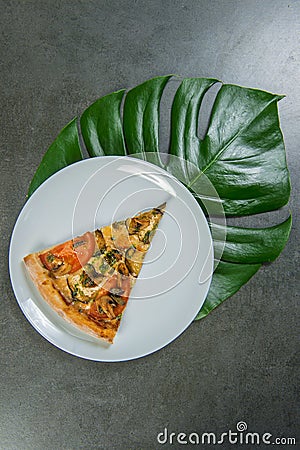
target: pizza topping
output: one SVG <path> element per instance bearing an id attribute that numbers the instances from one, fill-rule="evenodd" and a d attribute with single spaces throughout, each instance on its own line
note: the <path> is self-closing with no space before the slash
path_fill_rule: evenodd
<path id="1" fill-rule="evenodd" d="M 67 278 L 67 282 L 70 289 L 73 300 L 82 302 L 83 303 L 88 303 L 95 298 L 96 295 L 100 288 L 99 285 L 94 282 L 88 275 L 84 270 L 82 273 L 78 273 L 71 275 Z"/>
<path id="2" fill-rule="evenodd" d="M 55 278 L 60 277 L 69 273 L 72 269 L 72 268 L 71 264 L 62 262 L 63 263 L 56 268 L 52 269 L 52 273 Z"/>
<path id="3" fill-rule="evenodd" d="M 94 253 L 95 245 L 95 241 L 94 234 L 90 232 L 87 232 L 82 236 L 74 239 L 72 247 L 76 254 L 79 265 L 79 268 L 78 265 L 73 265 L 72 270 L 72 272 L 74 272 L 85 265 L 89 260 L 93 254 Z"/>
<path id="4" fill-rule="evenodd" d="M 134 277 L 137 277 L 141 269 L 144 257 L 144 253 L 137 250 L 133 247 L 132 247 L 127 250 L 125 259 L 126 265 L 130 272 Z"/>
<path id="5" fill-rule="evenodd" d="M 124 262 L 119 262 L 117 266 L 116 265 L 116 270 L 117 270 L 119 274 L 127 276 L 129 275 L 129 271 L 128 268 Z"/>
<path id="6" fill-rule="evenodd" d="M 101 264 L 99 266 L 99 270 L 102 275 L 109 275 L 109 272 L 110 274 L 112 268 L 111 267 L 105 260 L 102 260 Z"/>
<path id="7" fill-rule="evenodd" d="M 107 316 L 107 317 L 111 319 L 115 318 L 115 316 L 113 306 L 114 303 L 112 298 L 110 296 L 106 295 L 103 295 L 105 296 L 101 296 L 98 300 L 97 298 L 96 302 L 99 312 L 104 312 Z"/>
<path id="8" fill-rule="evenodd" d="M 120 288 L 116 287 L 117 288 L 112 288 L 111 287 L 110 292 L 113 298 L 121 296 L 124 292 L 124 290 Z"/>
<path id="9" fill-rule="evenodd" d="M 114 271 L 104 258 L 104 255 L 99 253 L 100 252 L 96 252 L 89 261 L 84 267 L 84 269 L 93 280 L 98 284 L 100 283 L 104 276 L 111 274 L 109 273 Z"/>
<path id="10" fill-rule="evenodd" d="M 95 234 L 96 245 L 100 252 L 103 253 L 106 249 L 106 245 L 105 240 L 101 231 L 102 230 L 97 230 L 96 229 Z"/>
<path id="11" fill-rule="evenodd" d="M 114 307 L 115 305 L 112 298 L 108 295 L 102 293 L 92 304 L 88 312 L 88 316 L 92 318 L 93 320 L 100 321 L 109 319 L 113 319 L 117 316 L 116 315 L 114 311 Z"/>
<path id="12" fill-rule="evenodd" d="M 96 285 L 95 283 L 89 276 L 84 270 L 80 276 L 80 279 L 79 279 L 82 285 L 82 286 L 87 287 L 95 287 Z"/>
<path id="13" fill-rule="evenodd" d="M 95 244 L 95 240 L 93 234 L 88 232 L 81 236 L 62 244 L 58 245 L 49 251 L 39 255 L 41 261 L 45 268 L 51 271 L 56 271 L 60 268 L 61 273 L 57 272 L 58 276 L 68 273 L 74 273 L 88 262 L 94 252 Z"/>
<path id="14" fill-rule="evenodd" d="M 136 234 L 132 234 L 134 235 L 130 235 L 130 241 L 132 246 L 140 252 L 145 252 L 148 250 L 149 246 L 149 244 L 144 244 L 142 240 L 140 240 L 139 236 Z"/>
<path id="15" fill-rule="evenodd" d="M 116 295 L 111 292 L 111 297 L 117 304 L 122 306 L 125 305 L 126 301 L 121 297 L 122 296 Z"/>
<path id="16" fill-rule="evenodd" d="M 104 256 L 105 261 L 111 266 L 114 266 L 114 264 L 122 259 L 122 254 L 116 249 L 108 249 Z"/>
<path id="17" fill-rule="evenodd" d="M 137 233 L 142 230 L 148 227 L 150 223 L 150 219 L 146 218 L 148 217 L 144 218 L 134 217 L 134 218 L 126 220 L 126 224 L 128 231 L 130 235 L 133 234 Z"/>
<path id="18" fill-rule="evenodd" d="M 84 269 L 86 273 L 89 277 L 94 283 L 99 285 L 103 279 L 104 275 L 96 270 L 96 267 L 90 262 L 85 265 Z"/>
<path id="19" fill-rule="evenodd" d="M 150 244 L 150 235 L 151 231 L 150 230 L 146 231 L 146 232 L 143 237 L 142 240 L 144 244 Z"/>
<path id="20" fill-rule="evenodd" d="M 78 240 L 73 242 L 73 249 L 75 249 L 86 244 L 86 241 L 82 239 L 83 240 Z"/>
<path id="21" fill-rule="evenodd" d="M 45 254 L 40 256 L 40 260 L 41 259 L 44 266 L 50 270 L 56 270 L 63 264 L 63 260 L 51 252 L 49 252 Z"/>
<path id="22" fill-rule="evenodd" d="M 111 225 L 104 227 L 101 229 L 105 243 L 107 248 L 113 248 L 111 247 L 121 250 L 125 244 L 126 247 L 128 240 L 127 235 L 123 233 L 123 228 L 125 227 L 122 228 L 119 223 L 118 224 L 114 224 L 114 226 Z"/>

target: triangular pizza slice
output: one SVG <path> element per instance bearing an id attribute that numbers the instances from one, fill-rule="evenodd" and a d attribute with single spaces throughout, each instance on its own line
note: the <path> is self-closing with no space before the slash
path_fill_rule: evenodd
<path id="1" fill-rule="evenodd" d="M 166 205 L 164 204 L 156 208 L 142 212 L 132 217 L 84 234 L 68 241 L 36 253 L 29 254 L 23 259 L 34 284 L 46 302 L 63 318 L 87 333 L 112 343 L 119 327 L 129 296 L 142 267 L 143 262 L 157 227 L 163 215 Z"/>

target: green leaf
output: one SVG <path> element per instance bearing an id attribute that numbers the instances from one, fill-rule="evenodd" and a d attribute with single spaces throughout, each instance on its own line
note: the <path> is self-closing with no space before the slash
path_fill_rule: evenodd
<path id="1" fill-rule="evenodd" d="M 254 89 L 248 89 L 230 85 L 224 85 L 219 92 L 212 114 L 210 126 L 202 148 L 203 154 L 202 163 L 200 167 L 209 178 L 217 190 L 221 198 L 225 200 L 224 207 L 226 214 L 231 215 L 254 214 L 277 209 L 287 203 L 290 193 L 290 183 L 286 165 L 286 158 L 284 144 L 278 118 L 277 103 L 282 97 Z"/>
<path id="2" fill-rule="evenodd" d="M 126 155 L 126 151 L 120 114 L 120 107 L 125 91 L 126 90 L 120 90 L 99 99 L 83 112 L 80 122 L 82 135 L 87 149 L 90 156 L 119 155 Z"/>
<path id="3" fill-rule="evenodd" d="M 80 123 L 83 139 L 90 156 L 115 155 L 128 155 L 142 158 L 163 167 L 187 186 L 210 217 L 225 211 L 226 216 L 246 216 L 278 209 L 287 203 L 290 193 L 290 183 L 283 138 L 280 127 L 277 105 L 282 96 L 255 89 L 222 83 L 212 78 L 184 78 L 176 91 L 171 109 L 170 156 L 167 164 L 163 164 L 159 147 L 159 131 L 161 98 L 171 75 L 150 79 L 128 91 L 120 90 L 99 99 L 83 112 Z M 284 222 L 269 228 L 249 228 L 211 224 L 215 254 L 223 256 L 213 275 L 208 296 L 196 319 L 202 318 L 237 291 L 253 276 L 263 263 L 273 261 L 281 252 L 288 239 L 291 227 L 291 216 Z M 29 195 L 49 176 L 62 167 L 82 158 L 79 146 L 75 119 L 62 132 L 47 152 L 30 185 Z M 198 124 L 205 95 L 216 82 L 221 84 L 212 106 L 207 131 L 201 140 L 198 135 Z M 223 237 L 227 234 L 226 243 Z"/>
<path id="4" fill-rule="evenodd" d="M 127 149 L 129 154 L 142 154 L 146 160 L 145 152 L 157 153 L 157 160 L 160 165 L 159 150 L 159 108 L 160 102 L 164 88 L 171 76 L 163 76 L 151 79 L 132 89 L 128 92 L 125 99 L 123 116 L 125 137 Z"/>
<path id="5" fill-rule="evenodd" d="M 46 179 L 59 170 L 69 165 L 82 159 L 82 155 L 80 147 L 77 126 L 77 118 L 74 118 L 70 123 L 65 126 L 51 145 L 45 154 L 30 184 L 28 192 L 29 197 Z"/>
<path id="6" fill-rule="evenodd" d="M 200 140 L 197 135 L 199 109 L 203 98 L 203 94 L 214 80 L 204 79 L 186 79 L 178 89 L 172 109 L 172 132 L 171 153 L 195 164 L 210 180 L 216 189 L 223 202 L 223 206 L 226 214 L 238 216 L 248 214 L 254 214 L 277 209 L 287 203 L 290 193 L 290 184 L 283 139 L 279 124 L 277 102 L 283 97 L 255 89 L 250 89 L 232 85 L 224 85 L 220 88 L 213 106 L 207 133 L 204 139 Z M 192 188 L 202 174 L 198 174 L 196 178 L 190 177 L 189 187 Z M 183 108 L 179 114 L 180 104 Z"/>
<path id="7" fill-rule="evenodd" d="M 215 79 L 203 78 L 189 78 L 183 80 L 175 95 L 172 107 L 171 116 L 171 132 L 170 153 L 194 164 L 198 166 L 201 142 L 197 135 L 198 123 L 198 118 L 201 104 L 205 94 L 211 86 L 219 81 Z"/>
<path id="8" fill-rule="evenodd" d="M 239 264 L 220 261 L 213 275 L 213 276 L 208 295 L 201 309 L 195 319 L 198 320 L 205 317 L 214 309 L 228 298 L 238 291 L 258 270 L 261 266 L 261 264 Z"/>
<path id="9" fill-rule="evenodd" d="M 222 256 L 222 260 L 230 262 L 235 262 L 247 264 L 252 263 L 259 263 L 270 262 L 276 259 L 283 249 L 289 237 L 293 218 L 289 215 L 288 219 L 281 224 L 266 228 L 245 228 L 229 226 L 225 227 L 214 224 L 210 224 L 213 230 L 214 244 L 214 248 L 217 253 L 222 252 L 223 242 L 223 236 L 226 235 L 226 241 Z"/>

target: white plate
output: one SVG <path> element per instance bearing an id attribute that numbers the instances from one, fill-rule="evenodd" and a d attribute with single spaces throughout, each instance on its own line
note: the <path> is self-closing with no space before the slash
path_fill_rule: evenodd
<path id="1" fill-rule="evenodd" d="M 29 199 L 22 210 L 15 225 L 11 240 L 9 260 L 12 285 L 19 305 L 27 319 L 42 336 L 59 348 L 71 354 L 91 360 L 108 362 L 129 360 L 147 355 L 167 345 L 183 332 L 193 320 L 205 300 L 209 288 L 213 267 L 212 241 L 208 225 L 201 208 L 187 189 L 171 175 L 154 165 L 132 157 L 101 157 L 87 159 L 74 164 L 56 173 L 40 186 Z M 25 255 L 67 240 L 71 237 L 133 215 L 142 210 L 158 206 L 166 200 L 166 210 L 147 255 L 141 272 L 133 290 L 113 345 L 104 344 L 95 338 L 90 337 L 68 324 L 53 311 L 44 301 L 29 278 L 22 260 Z"/>

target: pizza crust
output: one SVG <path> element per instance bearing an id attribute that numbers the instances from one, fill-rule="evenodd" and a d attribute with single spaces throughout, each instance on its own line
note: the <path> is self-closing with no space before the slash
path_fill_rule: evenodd
<path id="1" fill-rule="evenodd" d="M 119 319 L 111 320 L 107 326 L 103 320 L 103 324 L 94 322 L 90 319 L 66 304 L 60 293 L 55 287 L 48 270 L 43 267 L 40 261 L 38 254 L 29 254 L 23 259 L 29 273 L 36 287 L 46 302 L 62 317 L 68 322 L 73 325 L 92 336 L 99 338 L 111 344 L 115 336 L 119 326 Z"/>

